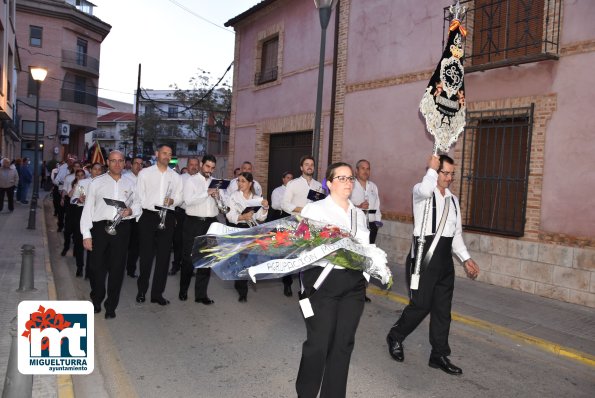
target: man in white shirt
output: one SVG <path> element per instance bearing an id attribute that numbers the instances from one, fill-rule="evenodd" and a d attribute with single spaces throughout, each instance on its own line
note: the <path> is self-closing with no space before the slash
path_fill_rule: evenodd
<path id="1" fill-rule="evenodd" d="M 357 207 L 363 210 L 365 214 L 367 214 L 370 233 L 370 242 L 371 244 L 375 243 L 378 230 L 377 222 L 381 221 L 380 202 L 378 188 L 375 183 L 369 181 L 371 171 L 369 161 L 363 159 L 356 162 L 356 180 L 350 199 L 354 204 Z"/>
<path id="2" fill-rule="evenodd" d="M 172 149 L 166 145 L 160 145 L 156 153 L 157 160 L 155 165 L 141 170 L 137 178 L 136 200 L 142 209 L 142 214 L 138 220 L 140 251 L 140 273 L 137 283 L 138 289 L 136 300 L 139 304 L 145 302 L 153 263 L 155 261 L 151 292 L 151 302 L 164 306 L 169 304 L 169 300 L 163 297 L 167 279 L 168 267 L 171 251 L 175 219 L 173 212 L 166 209 L 163 218 L 156 206 L 164 206 L 171 209 L 182 202 L 182 185 L 180 176 L 168 167 L 172 154 Z"/>
<path id="3" fill-rule="evenodd" d="M 93 285 L 91 296 L 96 314 L 101 311 L 101 304 L 104 302 L 106 319 L 115 318 L 124 273 L 128 240 L 130 229 L 130 218 L 140 211 L 133 203 L 135 187 L 131 180 L 122 177 L 121 173 L 124 165 L 124 155 L 118 151 L 112 151 L 108 157 L 108 172 L 92 180 L 89 185 L 81 218 L 80 225 L 84 249 L 91 251 L 91 267 Z M 106 230 L 113 222 L 117 214 L 117 209 L 105 203 L 104 198 L 115 199 L 125 202 L 127 207 L 119 213 L 123 219 L 116 227 L 116 235 L 111 235 Z M 107 279 L 107 299 L 103 302 L 106 294 L 106 277 Z"/>
<path id="4" fill-rule="evenodd" d="M 300 160 L 300 168 L 302 175 L 298 178 L 292 180 L 287 183 L 281 206 L 284 212 L 290 214 L 300 214 L 304 206 L 311 201 L 307 197 L 310 190 L 322 192 L 322 184 L 313 178 L 315 167 L 316 167 L 314 159 L 311 155 L 304 155 Z M 282 278 L 284 286 L 284 294 L 288 297 L 292 296 L 292 291 L 291 287 L 293 279 L 291 274 Z"/>
<path id="5" fill-rule="evenodd" d="M 414 229 L 414 250 L 417 250 L 417 242 L 423 232 L 425 239 L 421 276 L 418 290 L 410 290 L 410 301 L 401 314 L 400 318 L 391 329 L 387 337 L 389 353 L 393 359 L 400 362 L 404 360 L 403 340 L 430 314 L 430 341 L 432 348 L 428 366 L 438 368 L 451 375 L 461 375 L 462 370 L 450 362 L 448 357 L 451 353 L 448 340 L 451 317 L 451 306 L 453 294 L 455 274 L 452 252 L 462 261 L 467 276 L 471 279 L 475 279 L 479 273 L 479 267 L 470 257 L 462 237 L 462 222 L 458 200 L 448 188 L 453 181 L 455 172 L 454 161 L 446 155 L 438 156 L 434 155 L 429 158 L 427 171 L 421 183 L 416 184 L 413 189 Z M 445 226 L 432 255 L 426 256 L 434 238 L 446 206 L 448 210 Z M 429 198 L 433 203 L 424 231 L 422 231 L 422 222 L 425 204 Z M 408 285 L 410 280 L 415 257 L 420 253 L 409 254 L 406 266 Z"/>
<path id="6" fill-rule="evenodd" d="M 136 270 L 136 266 L 139 256 L 139 246 L 138 223 L 135 218 L 131 222 L 131 227 L 127 258 L 126 273 L 131 278 L 137 278 Z M 130 179 L 134 184 L 136 186 L 138 175 L 143 168 L 143 159 L 140 157 L 133 157 L 130 171 L 126 173 L 123 172 L 123 176 Z"/>
<path id="7" fill-rule="evenodd" d="M 56 199 L 58 202 L 57 214 L 58 220 L 58 232 L 62 232 L 64 227 L 65 217 L 65 209 L 64 205 L 62 201 L 62 193 L 64 181 L 65 177 L 70 173 L 70 170 L 75 159 L 72 155 L 68 155 L 65 162 L 62 163 L 59 167 L 53 182 L 56 188 Z"/>
<path id="8" fill-rule="evenodd" d="M 208 188 L 211 181 L 211 175 L 216 167 L 216 158 L 212 155 L 208 154 L 203 156 L 199 172 L 191 175 L 185 182 L 183 196 L 186 207 L 186 216 L 183 227 L 183 255 L 179 297 L 180 301 L 186 301 L 188 297 L 187 293 L 192 275 L 193 269 L 192 253 L 195 237 L 205 235 L 212 223 L 216 221 L 219 210 L 217 206 L 216 198 L 219 193 L 217 188 Z M 195 289 L 195 302 L 207 305 L 214 304 L 213 300 L 208 297 L 207 290 L 211 272 L 211 268 L 197 268 L 196 272 Z"/>
<path id="9" fill-rule="evenodd" d="M 293 179 L 293 175 L 290 171 L 285 171 L 282 176 L 282 185 L 274 189 L 271 194 L 271 203 L 272 211 L 270 211 L 268 216 L 267 221 L 272 221 L 290 215 L 284 212 L 283 213 L 282 204 L 283 198 L 285 194 L 286 188 L 287 183 Z"/>
<path id="10" fill-rule="evenodd" d="M 170 275 L 175 275 L 181 268 L 183 253 L 183 227 L 186 214 L 185 209 L 185 203 L 182 201 L 175 209 L 175 221 L 176 219 L 173 238 L 173 248 L 174 256 L 169 274 Z M 194 157 L 188 159 L 187 167 L 185 167 L 181 170 L 186 170 L 186 172 L 180 174 L 183 186 L 185 185 L 189 177 L 198 173 L 200 168 L 200 162 L 198 158 Z"/>
<path id="11" fill-rule="evenodd" d="M 72 188 L 72 183 L 74 182 L 75 176 L 77 171 L 82 169 L 82 165 L 79 161 L 75 160 L 72 163 L 72 172 L 64 177 L 61 192 L 61 205 L 64 210 L 64 227 L 63 232 L 64 242 L 63 249 L 60 256 L 65 256 L 70 248 L 70 244 L 73 233 L 73 228 L 77 228 L 72 224 L 73 214 L 73 207 L 70 201 L 68 194 Z"/>

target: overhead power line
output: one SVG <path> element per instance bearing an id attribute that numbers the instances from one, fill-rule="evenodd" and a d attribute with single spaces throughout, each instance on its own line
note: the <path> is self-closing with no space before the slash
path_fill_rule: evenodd
<path id="1" fill-rule="evenodd" d="M 175 0 L 169 0 L 171 3 L 175 5 L 194 16 L 218 28 L 230 33 L 235 34 L 235 32 L 224 27 L 216 23 L 211 21 L 204 17 L 198 14 Z"/>

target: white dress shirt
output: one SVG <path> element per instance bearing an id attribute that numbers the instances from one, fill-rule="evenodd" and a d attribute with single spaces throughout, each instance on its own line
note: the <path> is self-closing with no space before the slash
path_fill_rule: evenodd
<path id="1" fill-rule="evenodd" d="M 93 222 L 102 221 L 112 221 L 117 214 L 117 210 L 114 206 L 110 206 L 105 203 L 104 198 L 114 199 L 123 201 L 131 208 L 133 213 L 124 219 L 130 219 L 137 216 L 140 212 L 140 207 L 133 200 L 134 198 L 135 186 L 130 179 L 121 177 L 117 182 L 108 172 L 93 179 L 89 185 L 81 218 L 80 227 L 83 239 L 91 238 L 91 233 L 90 231 L 93 226 Z"/>
<path id="2" fill-rule="evenodd" d="M 296 207 L 303 207 L 311 201 L 306 198 L 310 189 L 320 192 L 323 192 L 321 183 L 311 178 L 310 184 L 302 175 L 299 178 L 289 181 L 286 186 L 286 190 L 282 202 L 282 210 L 290 214 L 293 212 Z"/>
<path id="3" fill-rule="evenodd" d="M 282 209 L 282 203 L 284 195 L 286 191 L 286 185 L 282 185 L 274 189 L 271 195 L 271 207 L 275 210 L 277 210 L 281 211 Z"/>
<path id="4" fill-rule="evenodd" d="M 217 200 L 208 194 L 208 187 L 212 178 L 206 179 L 202 174 L 198 173 L 185 179 L 183 194 L 183 198 L 186 208 L 186 213 L 188 216 L 203 217 L 216 217 L 219 212 L 216 201 Z"/>
<path id="5" fill-rule="evenodd" d="M 68 195 L 68 194 L 72 188 L 72 184 L 75 178 L 75 172 L 73 172 L 64 177 L 63 182 L 62 189 L 60 190 L 64 192 L 67 197 Z"/>
<path id="6" fill-rule="evenodd" d="M 171 190 L 170 198 L 173 199 L 173 203 L 170 207 L 178 206 L 183 201 L 183 188 L 180 176 L 168 167 L 165 172 L 161 172 L 156 164 L 140 171 L 137 177 L 137 185 L 135 193 L 136 195 L 135 202 L 138 202 L 141 208 L 152 211 L 159 211 L 153 206 L 163 206 L 168 188 Z"/>
<path id="7" fill-rule="evenodd" d="M 438 174 L 434 169 L 429 168 L 421 183 L 416 184 L 413 189 L 414 230 L 414 234 L 417 238 L 420 236 L 424 210 L 426 199 L 431 198 L 433 193 L 436 199 L 436 226 L 437 228 L 442 216 L 445 204 L 449 205 L 449 211 L 442 235 L 445 237 L 453 237 L 452 249 L 459 259 L 463 262 L 470 258 L 469 254 L 462 237 L 462 222 L 458 198 L 447 188 L 443 197 L 437 186 Z M 425 235 L 432 235 L 432 224 L 433 212 L 430 208 L 427 224 L 425 230 Z"/>
<path id="8" fill-rule="evenodd" d="M 361 209 L 355 207 L 351 201 L 349 201 L 349 207 L 346 211 L 336 203 L 329 194 L 326 198 L 319 201 L 306 204 L 301 213 L 302 216 L 313 220 L 337 226 L 344 230 L 352 233 L 357 241 L 362 244 L 369 244 L 369 232 L 367 218 Z M 318 260 L 315 264 L 321 266 L 326 266 L 327 260 Z M 342 269 L 344 268 L 335 264 L 334 269 Z M 355 225 L 355 231 L 352 231 L 352 225 Z M 356 218 L 355 223 L 352 222 L 354 217 Z"/>
<path id="9" fill-rule="evenodd" d="M 379 196 L 379 192 L 376 184 L 368 180 L 365 187 L 357 180 L 354 183 L 353 190 L 350 199 L 357 207 L 363 202 L 367 200 L 369 204 L 368 210 L 376 210 L 376 213 L 367 213 L 364 209 L 364 213 L 368 215 L 368 220 L 371 222 L 377 221 L 381 221 L 380 202 Z"/>
<path id="10" fill-rule="evenodd" d="M 188 173 L 184 173 L 186 174 L 180 174 L 180 177 L 182 185 L 182 193 L 184 190 L 184 188 L 187 182 L 187 180 L 192 176 Z M 183 209 L 186 210 L 186 204 L 184 200 L 183 199 L 183 192 L 182 194 L 182 200 L 180 204 L 177 206 Z"/>
<path id="11" fill-rule="evenodd" d="M 61 186 L 64 182 L 64 178 L 70 173 L 69 170 L 68 165 L 69 164 L 65 163 L 60 166 L 59 166 L 57 174 L 54 181 L 55 185 Z"/>
<path id="12" fill-rule="evenodd" d="M 236 191 L 230 196 L 228 206 L 230 207 L 230 211 L 226 215 L 228 221 L 234 224 L 243 223 L 247 223 L 245 220 L 238 221 L 238 217 L 240 216 L 242 212 L 248 205 L 248 201 L 255 201 L 262 202 L 263 198 L 260 196 L 252 194 L 246 199 L 241 191 Z M 267 214 L 269 212 L 262 207 L 253 215 L 253 220 L 262 222 L 266 220 Z"/>
<path id="13" fill-rule="evenodd" d="M 80 207 L 84 206 L 84 203 L 79 203 L 78 200 L 82 192 L 85 196 L 88 192 L 90 182 L 91 183 L 92 179 L 90 178 L 85 178 L 85 179 L 78 181 L 75 189 L 74 190 L 73 194 L 71 197 L 71 203 L 76 205 Z"/>

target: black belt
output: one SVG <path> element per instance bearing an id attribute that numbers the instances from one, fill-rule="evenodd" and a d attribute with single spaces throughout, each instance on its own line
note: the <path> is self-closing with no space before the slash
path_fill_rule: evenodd
<path id="1" fill-rule="evenodd" d="M 93 224 L 110 224 L 114 221 L 112 220 L 102 220 L 98 221 L 94 221 Z M 133 219 L 124 219 L 126 220 L 121 220 L 120 223 L 129 222 L 129 221 L 133 221 Z"/>
<path id="2" fill-rule="evenodd" d="M 199 221 L 207 221 L 216 220 L 217 218 L 216 216 L 210 217 L 203 217 L 187 215 L 187 217 L 192 218 L 190 219 L 195 219 Z"/>

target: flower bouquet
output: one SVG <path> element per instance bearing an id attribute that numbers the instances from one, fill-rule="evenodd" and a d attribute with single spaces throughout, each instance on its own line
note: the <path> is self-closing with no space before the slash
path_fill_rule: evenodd
<path id="1" fill-rule="evenodd" d="M 365 272 L 389 287 L 392 285 L 392 275 L 387 265 L 387 257 L 385 252 L 374 245 L 361 243 L 354 239 L 348 232 L 337 227 L 297 216 L 292 216 L 246 229 L 233 228 L 217 223 L 212 224 L 207 235 L 195 237 L 192 256 L 195 268 L 210 267 L 223 280 L 252 279 L 266 279 L 277 278 L 313 267 L 315 263 L 333 264 L 345 268 Z"/>

